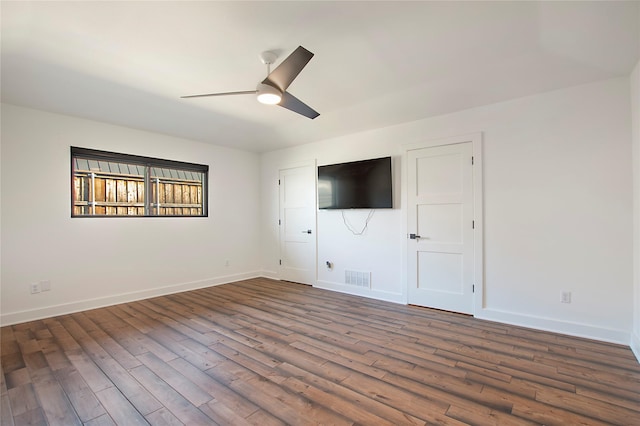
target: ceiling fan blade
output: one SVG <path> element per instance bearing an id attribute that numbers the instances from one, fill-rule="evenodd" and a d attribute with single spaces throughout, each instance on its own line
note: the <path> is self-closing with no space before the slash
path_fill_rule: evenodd
<path id="1" fill-rule="evenodd" d="M 258 90 L 252 90 L 250 91 L 242 91 L 228 92 L 220 93 L 204 94 L 181 96 L 181 98 L 187 98 L 208 97 L 220 96 L 235 95 L 256 94 Z"/>
<path id="2" fill-rule="evenodd" d="M 320 114 L 288 92 L 284 92 L 281 101 L 278 105 L 285 108 L 314 120 Z"/>
<path id="3" fill-rule="evenodd" d="M 315 55 L 300 45 L 296 50 L 292 53 L 277 67 L 270 73 L 262 83 L 277 87 L 284 93 L 292 82 L 311 59 Z"/>

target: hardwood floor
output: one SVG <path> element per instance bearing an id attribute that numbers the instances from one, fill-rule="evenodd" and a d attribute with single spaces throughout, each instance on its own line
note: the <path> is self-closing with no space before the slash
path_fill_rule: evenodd
<path id="1" fill-rule="evenodd" d="M 46 319 L 2 328 L 2 363 L 1 424 L 117 425 L 215 425 L 317 425 L 396 425 L 451 424 L 640 425 L 640 365 L 626 347 L 477 320 L 467 316 L 361 298 L 268 279 L 255 279 L 246 281 Z"/>

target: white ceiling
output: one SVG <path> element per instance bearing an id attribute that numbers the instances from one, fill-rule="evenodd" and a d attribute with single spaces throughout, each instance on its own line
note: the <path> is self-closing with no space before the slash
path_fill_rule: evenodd
<path id="1" fill-rule="evenodd" d="M 183 2 L 1 2 L 1 74 L 2 101 L 210 143 L 261 152 L 428 117 L 531 94 L 629 74 L 640 57 L 640 1 L 629 2 L 307 2 Z M 313 121 L 283 108 L 259 104 L 252 95 L 180 100 L 181 95 L 254 89 L 267 73 L 258 56 L 262 50 L 277 50 L 282 60 L 300 44 L 316 54 L 288 90 L 322 114 Z"/>

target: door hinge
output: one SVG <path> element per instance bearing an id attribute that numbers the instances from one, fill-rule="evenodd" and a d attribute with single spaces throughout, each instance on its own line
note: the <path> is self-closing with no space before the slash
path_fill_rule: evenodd
<path id="1" fill-rule="evenodd" d="M 280 258 L 279 263 L 279 265 L 282 265 L 282 261 Z"/>
<path id="2" fill-rule="evenodd" d="M 475 293 L 475 285 L 472 285 L 472 293 Z"/>
<path id="3" fill-rule="evenodd" d="M 472 229 L 475 229 L 475 222 L 476 221 L 472 220 Z"/>
<path id="4" fill-rule="evenodd" d="M 281 221 L 279 218 L 278 223 L 278 225 L 281 225 Z"/>
<path id="5" fill-rule="evenodd" d="M 282 180 L 278 179 L 278 185 L 281 185 L 281 181 Z"/>
<path id="6" fill-rule="evenodd" d="M 471 165 L 474 165 L 474 156 L 472 156 L 471 159 Z"/>

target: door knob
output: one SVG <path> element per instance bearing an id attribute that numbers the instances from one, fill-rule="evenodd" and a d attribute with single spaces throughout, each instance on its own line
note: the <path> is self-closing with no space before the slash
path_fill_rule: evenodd
<path id="1" fill-rule="evenodd" d="M 420 239 L 421 237 L 422 236 L 418 235 L 412 233 L 410 234 L 409 235 L 409 239 L 415 240 L 416 239 Z"/>
<path id="2" fill-rule="evenodd" d="M 309 230 L 303 231 L 301 232 L 307 234 L 312 234 L 312 230 L 310 228 Z"/>

